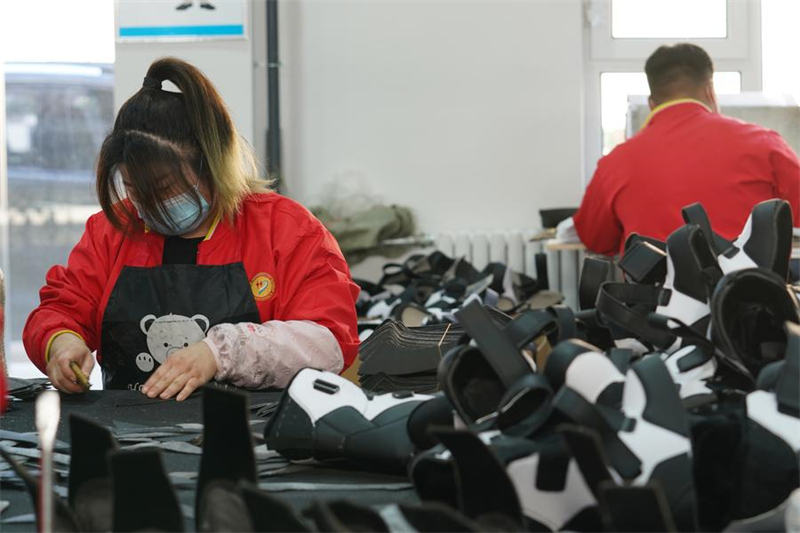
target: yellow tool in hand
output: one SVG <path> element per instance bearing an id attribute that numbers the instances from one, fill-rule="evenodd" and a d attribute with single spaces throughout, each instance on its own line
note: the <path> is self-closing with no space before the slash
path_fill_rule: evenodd
<path id="1" fill-rule="evenodd" d="M 83 372 L 78 364 L 73 360 L 70 364 L 70 368 L 74 373 L 79 384 L 83 388 L 84 392 L 90 390 L 90 385 L 87 376 Z"/>

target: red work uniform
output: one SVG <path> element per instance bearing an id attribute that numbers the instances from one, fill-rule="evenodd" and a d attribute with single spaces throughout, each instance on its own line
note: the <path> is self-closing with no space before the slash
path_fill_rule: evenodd
<path id="1" fill-rule="evenodd" d="M 800 226 L 800 165 L 796 154 L 776 132 L 710 111 L 703 103 L 693 100 L 678 100 L 656 108 L 641 131 L 600 160 L 574 220 L 578 235 L 585 246 L 595 253 L 613 255 L 620 252 L 628 235 L 632 232 L 662 240 L 683 224 L 681 208 L 699 201 L 706 209 L 714 231 L 731 240 L 740 233 L 753 207 L 761 201 L 778 198 L 788 201 L 792 207 L 795 227 Z"/>
<path id="2" fill-rule="evenodd" d="M 91 350 L 95 350 L 108 388 L 107 370 L 118 370 L 125 378 L 111 383 L 110 388 L 122 388 L 136 369 L 122 359 L 136 356 L 134 349 L 144 345 L 144 335 L 139 330 L 140 319 L 143 328 L 152 323 L 159 311 L 149 320 L 133 314 L 127 322 L 119 316 L 142 301 L 157 301 L 162 313 L 198 314 L 206 329 L 214 324 L 215 308 L 227 308 L 219 322 L 255 321 L 311 321 L 330 330 L 341 348 L 345 369 L 353 362 L 358 350 L 358 339 L 355 302 L 359 289 L 351 280 L 348 267 L 333 236 L 300 204 L 274 193 L 251 195 L 245 199 L 233 222 L 220 220 L 198 246 L 197 266 L 162 266 L 165 237 L 151 231 L 127 236 L 113 227 L 102 212 L 94 215 L 87 221 L 85 233 L 70 255 L 68 267 L 56 265 L 47 273 L 46 286 L 40 291 L 41 303 L 29 316 L 23 334 L 24 347 L 33 363 L 44 372 L 46 365 L 45 356 L 55 334 L 67 330 L 79 334 Z M 127 347 L 133 346 L 121 360 L 126 367 L 121 370 L 104 363 L 104 346 L 124 353 Z M 183 299 L 189 300 L 189 306 L 208 305 L 207 311 L 177 311 L 167 308 Z M 194 291 L 212 296 L 191 299 Z M 116 310 L 112 319 L 108 315 L 112 307 Z M 128 292 L 119 293 L 119 285 Z"/>

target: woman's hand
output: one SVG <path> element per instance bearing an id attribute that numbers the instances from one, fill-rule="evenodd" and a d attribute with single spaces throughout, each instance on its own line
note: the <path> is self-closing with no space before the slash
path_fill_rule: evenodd
<path id="1" fill-rule="evenodd" d="M 66 393 L 80 393 L 85 391 L 78 382 L 74 372 L 70 368 L 70 363 L 75 361 L 88 379 L 94 365 L 94 359 L 90 350 L 81 338 L 71 333 L 62 333 L 55 338 L 50 347 L 50 358 L 46 368 L 47 375 L 55 388 Z"/>
<path id="2" fill-rule="evenodd" d="M 177 401 L 182 401 L 196 389 L 211 380 L 217 372 L 217 365 L 213 354 L 207 344 L 201 341 L 178 351 L 169 356 L 147 381 L 142 388 L 142 392 L 152 399 L 158 396 L 162 399 L 170 398 L 177 394 Z"/>

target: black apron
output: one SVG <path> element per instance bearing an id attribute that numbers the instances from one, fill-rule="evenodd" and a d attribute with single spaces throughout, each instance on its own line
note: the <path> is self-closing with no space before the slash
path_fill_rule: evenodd
<path id="1" fill-rule="evenodd" d="M 175 264 L 152 267 L 123 267 L 105 308 L 101 331 L 102 368 L 104 388 L 139 390 L 156 369 L 174 352 L 204 339 L 209 328 L 221 323 L 260 322 L 260 317 L 243 264 L 239 262 L 220 266 Z"/>

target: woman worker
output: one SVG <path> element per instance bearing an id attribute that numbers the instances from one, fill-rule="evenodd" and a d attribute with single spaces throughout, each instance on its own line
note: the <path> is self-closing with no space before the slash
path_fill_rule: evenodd
<path id="1" fill-rule="evenodd" d="M 267 190 L 267 183 L 259 178 L 251 147 L 241 141 L 225 106 L 212 84 L 198 69 L 179 59 L 163 58 L 151 64 L 141 89 L 121 107 L 113 128 L 101 147 L 97 168 L 97 192 L 102 211 L 88 219 L 84 235 L 72 251 L 66 267 L 56 265 L 48 272 L 40 303 L 27 320 L 22 339 L 30 359 L 64 392 L 81 392 L 70 363 L 75 362 L 88 377 L 94 364 L 92 350 L 96 350 L 106 388 L 140 390 L 148 396 L 182 400 L 212 378 L 249 388 L 285 387 L 297 371 L 307 366 L 337 372 L 352 363 L 358 348 L 355 301 L 358 292 L 334 237 L 307 210 L 295 202 Z M 165 79 L 173 83 L 181 93 L 161 90 Z"/>

